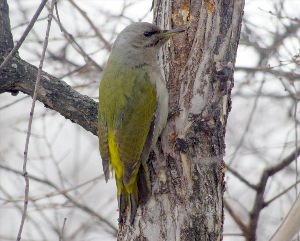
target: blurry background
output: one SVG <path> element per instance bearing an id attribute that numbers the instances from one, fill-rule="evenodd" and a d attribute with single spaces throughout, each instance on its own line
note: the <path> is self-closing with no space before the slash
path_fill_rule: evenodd
<path id="1" fill-rule="evenodd" d="M 235 71 L 235 85 L 232 96 L 232 109 L 229 117 L 226 137 L 227 147 L 225 161 L 228 166 L 226 177 L 224 240 L 243 241 L 247 227 L 254 227 L 257 232 L 257 240 L 266 240 L 271 236 L 286 214 L 299 192 L 297 185 L 299 181 L 297 159 L 288 166 L 281 169 L 268 179 L 265 190 L 257 188 L 264 169 L 282 162 L 287 156 L 298 148 L 299 101 L 300 59 L 300 20 L 299 16 L 300 2 L 296 0 L 246 0 L 245 12 Z M 115 240 L 117 224 L 117 204 L 115 184 L 113 179 L 106 184 L 103 177 L 97 138 L 80 127 L 37 102 L 29 150 L 28 173 L 34 178 L 30 180 L 30 202 L 22 240 L 57 240 L 63 226 L 64 218 L 67 218 L 64 230 L 65 240 Z M 152 21 L 151 0 L 66 0 L 58 2 L 58 10 L 63 29 L 61 33 L 55 17 L 52 26 L 44 67 L 45 71 L 63 80 L 81 93 L 90 96 L 97 101 L 99 81 L 112 44 L 117 34 L 126 26 L 134 21 Z M 23 206 L 24 179 L 20 173 L 22 169 L 24 147 L 32 98 L 20 93 L 16 97 L 9 94 L 0 94 L 0 240 L 16 240 Z M 21 58 L 37 66 L 40 60 L 47 21 L 48 12 L 46 7 L 19 51 Z M 8 0 L 11 24 L 14 41 L 19 39 L 39 4 L 37 0 Z M 263 193 L 264 203 L 256 197 Z"/>

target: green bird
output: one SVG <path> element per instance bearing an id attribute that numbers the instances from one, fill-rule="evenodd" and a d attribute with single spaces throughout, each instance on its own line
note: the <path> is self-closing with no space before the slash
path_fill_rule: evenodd
<path id="1" fill-rule="evenodd" d="M 156 143 L 158 138 L 166 124 L 168 113 L 168 93 L 165 81 L 161 74 L 158 62 L 158 52 L 160 48 L 168 39 L 176 34 L 184 31 L 183 29 L 161 30 L 158 26 L 144 22 L 139 22 L 127 26 L 118 36 L 114 44 L 103 74 L 99 89 L 98 128 L 99 146 L 106 182 L 109 178 L 112 170 L 115 175 L 117 190 L 119 210 L 119 222 L 124 224 L 128 212 L 130 209 L 130 223 L 133 224 L 139 202 L 145 194 L 150 193 L 149 176 L 146 163 L 151 149 Z"/>

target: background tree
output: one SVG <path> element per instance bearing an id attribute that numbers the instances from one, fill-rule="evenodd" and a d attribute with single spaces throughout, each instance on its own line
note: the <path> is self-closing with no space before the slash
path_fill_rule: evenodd
<path id="1" fill-rule="evenodd" d="M 149 15 L 150 3 L 146 1 L 120 1 L 119 5 L 111 2 L 97 3 L 70 0 L 58 2 L 62 32 L 54 15 L 44 66 L 46 71 L 58 77 L 62 82 L 47 73 L 42 74 L 38 97 L 48 108 L 37 102 L 36 106 L 29 150 L 28 170 L 30 178 L 30 199 L 23 237 L 28 239 L 47 240 L 61 236 L 65 216 L 64 240 L 115 239 L 117 218 L 114 182 L 105 185 L 102 178 L 96 138 L 77 125 L 71 123 L 58 115 L 58 111 L 91 132 L 96 133 L 95 102 L 75 91 L 97 99 L 97 90 L 102 68 L 116 34 L 132 21 L 143 20 L 152 21 Z M 210 239 L 218 240 L 222 230 L 222 209 L 223 175 L 224 134 L 230 93 L 236 46 L 238 37 L 237 26 L 230 27 L 233 22 L 239 23 L 241 11 L 229 11 L 243 2 L 234 1 L 221 5 L 215 1 L 205 1 L 201 4 L 194 1 L 157 1 L 154 5 L 154 21 L 162 26 L 188 25 L 187 35 L 175 39 L 165 48 L 160 57 L 170 89 L 172 114 L 168 126 L 159 144 L 164 154 L 152 155 L 153 162 L 154 198 L 143 210 L 143 217 L 139 216 L 139 226 L 135 233 L 125 229 L 119 235 L 145 236 L 150 233 L 145 224 L 151 215 L 160 215 L 159 223 L 166 219 L 156 234 L 168 237 L 173 234 L 178 235 L 180 228 L 186 240 L 208 234 Z M 298 154 L 297 133 L 298 124 L 297 115 L 299 64 L 299 21 L 296 17 L 297 3 L 288 0 L 280 1 L 247 1 L 236 68 L 233 107 L 227 127 L 226 176 L 224 240 L 235 240 L 268 240 L 297 196 L 298 175 L 296 158 Z M 24 179 L 21 174 L 28 115 L 32 99 L 20 93 L 17 97 L 11 96 L 17 89 L 31 95 L 38 70 L 30 64 L 38 66 L 44 42 L 48 11 L 45 7 L 19 51 L 19 56 L 1 73 L 0 86 L 1 97 L 0 114 L 1 146 L 0 158 L 1 228 L 0 239 L 8 240 L 15 239 L 23 209 Z M 9 1 L 13 40 L 19 40 L 38 6 L 26 1 Z M 0 55 L 4 57 L 12 46 L 10 39 L 5 1 L 1 1 L 1 32 L 6 31 L 6 35 L 0 34 Z M 191 218 L 190 227 L 179 218 Z M 178 224 L 178 230 L 167 229 L 174 222 Z M 167 212 L 161 212 L 168 202 L 172 209 Z M 139 16 L 129 19 L 135 12 L 141 12 Z M 155 212 L 147 212 L 155 205 Z M 202 92 L 195 91 L 199 86 Z M 200 217 L 201 226 L 197 223 Z M 232 33 L 229 37 L 225 33 Z"/>

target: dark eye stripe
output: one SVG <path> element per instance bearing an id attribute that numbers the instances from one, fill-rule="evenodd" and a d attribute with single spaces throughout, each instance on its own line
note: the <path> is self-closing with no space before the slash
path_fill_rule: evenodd
<path id="1" fill-rule="evenodd" d="M 144 36 L 147 37 L 149 37 L 159 32 L 160 31 L 150 31 L 148 32 L 144 32 Z"/>

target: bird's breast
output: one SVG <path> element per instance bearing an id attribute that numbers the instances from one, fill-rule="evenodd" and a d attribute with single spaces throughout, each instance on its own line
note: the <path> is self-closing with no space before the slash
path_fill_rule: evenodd
<path id="1" fill-rule="evenodd" d="M 163 129 L 166 126 L 168 114 L 168 104 L 169 98 L 165 80 L 164 79 L 160 71 L 157 66 L 157 70 L 155 70 L 149 71 L 152 84 L 155 86 L 157 99 L 157 107 L 155 115 L 155 125 L 154 129 L 152 145 L 154 145 L 157 141 L 157 140 Z"/>

